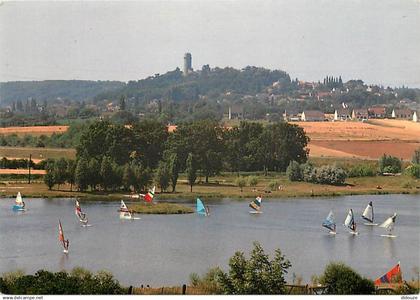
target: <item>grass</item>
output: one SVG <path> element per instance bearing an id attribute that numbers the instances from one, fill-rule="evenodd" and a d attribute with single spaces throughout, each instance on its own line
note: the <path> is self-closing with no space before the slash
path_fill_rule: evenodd
<path id="1" fill-rule="evenodd" d="M 29 159 L 29 155 L 31 154 L 33 159 L 41 159 L 41 160 L 50 158 L 57 159 L 62 157 L 70 159 L 74 159 L 76 155 L 76 149 L 52 148 L 25 147 L 0 147 L 0 157 L 15 158 L 25 158 Z"/>
<path id="2" fill-rule="evenodd" d="M 237 176 L 230 173 L 211 178 L 211 182 L 208 184 L 201 182 L 193 186 L 193 192 L 190 192 L 190 188 L 186 181 L 184 176 L 180 176 L 175 193 L 155 193 L 158 200 L 172 200 L 183 199 L 192 200 L 199 196 L 205 201 L 213 199 L 232 198 L 236 198 L 249 199 L 261 194 L 263 198 L 317 197 L 322 196 L 362 195 L 365 194 L 416 194 L 420 193 L 420 179 L 415 179 L 406 175 L 396 176 L 378 176 L 370 177 L 348 178 L 345 185 L 341 186 L 336 186 L 315 184 L 304 182 L 290 182 L 284 174 L 270 174 L 266 177 L 260 176 L 259 181 L 256 187 L 245 186 L 242 193 L 234 183 Z M 30 185 L 24 180 L 18 180 L 14 181 L 4 181 L 0 182 L 0 196 L 14 197 L 19 190 L 25 197 L 42 197 L 46 198 L 57 197 L 78 197 L 88 201 L 118 201 L 124 198 L 127 193 L 121 192 L 116 193 L 98 192 L 84 192 L 70 191 L 70 185 L 61 185 L 59 191 L 55 185 L 51 192 L 42 181 L 36 181 Z M 280 189 L 270 191 L 268 188 L 269 183 L 274 180 L 278 182 Z"/>
<path id="3" fill-rule="evenodd" d="M 129 209 L 134 211 L 135 213 L 144 214 L 184 214 L 193 213 L 194 211 L 193 209 L 184 205 L 179 204 L 175 203 L 147 203 L 141 202 L 143 203 L 138 203 L 129 205 Z"/>

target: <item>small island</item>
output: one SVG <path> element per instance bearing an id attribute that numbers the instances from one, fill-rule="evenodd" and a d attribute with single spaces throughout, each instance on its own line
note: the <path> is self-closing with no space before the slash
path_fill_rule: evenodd
<path id="1" fill-rule="evenodd" d="M 136 213 L 141 214 L 187 214 L 195 212 L 193 209 L 187 206 L 180 204 L 174 203 L 164 202 L 162 203 L 138 203 L 129 205 L 129 209 Z"/>

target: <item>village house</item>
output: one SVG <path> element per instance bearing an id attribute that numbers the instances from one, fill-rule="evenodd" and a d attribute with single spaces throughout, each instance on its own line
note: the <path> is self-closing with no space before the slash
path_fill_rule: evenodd
<path id="1" fill-rule="evenodd" d="M 384 107 L 378 106 L 376 107 L 372 107 L 368 108 L 368 113 L 370 118 L 385 118 L 386 116 L 386 108 Z"/>
<path id="2" fill-rule="evenodd" d="M 369 118 L 368 110 L 366 109 L 353 109 L 351 118 L 353 119 L 351 120 L 357 120 L 361 121 L 366 120 Z"/>
<path id="3" fill-rule="evenodd" d="M 236 119 L 243 119 L 244 117 L 244 110 L 243 106 L 237 105 L 231 105 L 233 106 L 229 106 L 228 113 L 228 118 L 229 120 Z"/>
<path id="4" fill-rule="evenodd" d="M 312 122 L 320 121 L 324 121 L 325 120 L 325 116 L 323 112 L 314 110 L 306 110 L 308 111 L 303 111 L 301 115 L 301 121 Z"/>
<path id="5" fill-rule="evenodd" d="M 296 110 L 285 110 L 283 114 L 283 117 L 284 121 L 300 121 L 301 117 L 301 114 Z"/>
<path id="6" fill-rule="evenodd" d="M 412 119 L 413 113 L 411 110 L 407 109 L 393 109 L 392 112 L 391 117 L 397 119 L 408 119 L 408 120 Z"/>
<path id="7" fill-rule="evenodd" d="M 334 113 L 334 121 L 345 121 L 351 119 L 351 115 L 349 109 L 343 108 L 338 108 L 340 109 L 336 109 Z"/>

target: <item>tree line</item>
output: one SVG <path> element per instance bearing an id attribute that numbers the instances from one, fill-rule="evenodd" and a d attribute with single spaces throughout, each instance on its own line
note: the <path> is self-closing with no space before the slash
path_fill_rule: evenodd
<path id="1" fill-rule="evenodd" d="M 274 123 L 265 126 L 259 123 L 241 122 L 239 126 L 226 128 L 214 121 L 204 120 L 180 124 L 174 132 L 169 133 L 166 125 L 155 120 L 144 120 L 129 126 L 119 125 L 106 120 L 93 122 L 82 130 L 77 148 L 76 161 L 58 160 L 47 165 L 46 183 L 51 187 L 55 184 L 61 184 L 66 181 L 70 183 L 74 182 L 80 190 L 85 190 L 89 187 L 94 190 L 99 187 L 105 190 L 123 188 L 127 189 L 144 190 L 153 180 L 165 191 L 170 185 L 175 192 L 179 173 L 185 172 L 189 183 L 193 186 L 198 175 L 205 177 L 205 181 L 209 182 L 209 177 L 216 175 L 223 171 L 239 172 L 244 171 L 262 171 L 266 174 L 270 171 L 285 171 L 291 160 L 301 163 L 306 162 L 308 155 L 307 144 L 309 140 L 301 127 L 285 123 Z M 67 172 L 67 176 L 61 175 Z"/>

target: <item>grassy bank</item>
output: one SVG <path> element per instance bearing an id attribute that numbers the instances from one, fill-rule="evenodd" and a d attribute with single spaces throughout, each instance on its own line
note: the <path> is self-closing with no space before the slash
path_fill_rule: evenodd
<path id="1" fill-rule="evenodd" d="M 175 193 L 157 193 L 157 200 L 194 199 L 199 196 L 206 200 L 226 198 L 252 198 L 260 194 L 265 198 L 307 197 L 353 195 L 374 194 L 413 194 L 420 193 L 420 181 L 405 175 L 388 177 L 382 176 L 351 178 L 347 179 L 346 185 L 340 186 L 323 185 L 304 182 L 290 182 L 284 174 L 272 174 L 268 176 L 259 176 L 258 184 L 254 187 L 244 186 L 242 193 L 239 187 L 235 186 L 235 180 L 238 176 L 230 173 L 212 178 L 208 184 L 201 181 L 193 187 L 193 192 L 190 192 L 190 188 L 187 184 L 185 179 L 182 175 L 178 182 Z M 53 190 L 49 190 L 45 184 L 39 181 L 29 185 L 28 186 L 27 181 L 2 181 L 0 184 L 0 197 L 14 197 L 19 190 L 26 197 L 42 197 L 46 198 L 57 197 L 78 197 L 84 200 L 95 201 L 118 201 L 125 198 L 128 193 L 120 192 L 116 193 L 98 192 L 84 192 L 70 191 L 70 185 L 62 185 L 58 190 L 56 185 Z M 274 180 L 280 189 L 270 190 L 268 187 Z M 248 174 L 241 174 L 245 176 Z"/>

